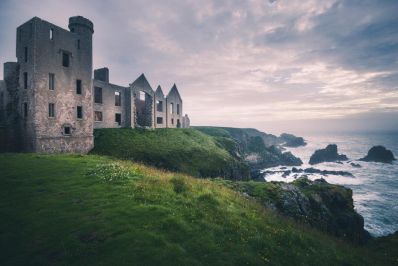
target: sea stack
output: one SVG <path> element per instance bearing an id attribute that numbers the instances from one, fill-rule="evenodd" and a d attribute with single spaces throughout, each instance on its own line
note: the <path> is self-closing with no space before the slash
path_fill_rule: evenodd
<path id="1" fill-rule="evenodd" d="M 344 161 L 348 160 L 347 156 L 342 154 L 338 154 L 337 149 L 337 145 L 335 144 L 330 144 L 324 149 L 320 149 L 315 151 L 313 155 L 310 157 L 309 164 L 311 164 L 311 165 L 320 163 L 325 162 L 329 162 Z"/>
<path id="2" fill-rule="evenodd" d="M 362 161 L 367 161 L 387 163 L 392 163 L 392 161 L 396 160 L 391 150 L 386 149 L 384 146 L 373 146 L 368 152 L 368 153 L 365 157 L 360 159 Z"/>

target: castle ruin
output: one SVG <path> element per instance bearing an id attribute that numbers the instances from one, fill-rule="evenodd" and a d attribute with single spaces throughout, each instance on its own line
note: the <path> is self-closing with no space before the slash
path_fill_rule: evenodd
<path id="1" fill-rule="evenodd" d="M 183 102 L 175 83 L 166 97 L 159 85 L 155 92 L 143 74 L 126 87 L 110 83 L 108 68 L 95 69 L 93 79 L 93 60 L 92 37 L 95 27 L 89 19 L 79 16 L 69 18 L 69 31 L 36 17 L 17 27 L 16 54 L 17 62 L 4 62 L 4 80 L 0 82 L 0 151 L 19 151 L 53 153 L 66 152 L 86 153 L 94 146 L 93 133 L 94 128 L 186 128 L 191 125 L 187 115 L 183 116 Z"/>

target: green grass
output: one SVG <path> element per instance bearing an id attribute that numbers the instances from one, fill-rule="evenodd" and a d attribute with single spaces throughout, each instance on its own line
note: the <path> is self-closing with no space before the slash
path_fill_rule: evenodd
<path id="1" fill-rule="evenodd" d="M 292 222 L 264 209 L 257 203 L 220 184 L 203 179 L 196 179 L 185 175 L 161 171 L 135 163 L 98 156 L 17 154 L 0 154 L 0 265 L 7 265 L 384 265 L 388 263 L 383 254 L 348 244 Z"/>
<path id="2" fill-rule="evenodd" d="M 193 129 L 163 129 L 151 130 L 129 129 L 99 129 L 95 131 L 95 148 L 90 153 L 104 155 L 109 155 L 117 158 L 128 159 L 141 162 L 161 168 L 174 171 L 186 173 L 198 177 L 213 177 L 220 176 L 228 178 L 245 179 L 249 177 L 249 171 L 248 166 L 233 156 L 228 149 L 233 149 L 232 144 L 227 140 L 220 142 L 212 137 Z"/>
<path id="3" fill-rule="evenodd" d="M 200 131 L 208 135 L 220 137 L 232 138 L 232 137 L 231 133 L 226 129 L 228 128 L 218 127 L 199 126 L 193 128 Z"/>
<path id="4" fill-rule="evenodd" d="M 250 151 L 250 148 L 248 142 L 250 142 L 251 138 L 259 138 L 263 140 L 263 142 L 261 145 L 269 146 L 276 145 L 280 144 L 282 142 L 277 136 L 270 134 L 265 133 L 253 128 L 242 128 L 222 127 L 200 126 L 195 126 L 193 128 L 211 136 L 231 138 L 236 140 L 242 145 L 245 150 Z"/>
<path id="5" fill-rule="evenodd" d="M 236 145 L 221 145 L 228 150 L 230 154 L 239 154 L 239 157 L 248 164 L 252 170 L 261 170 L 265 168 L 281 165 L 295 165 L 297 166 L 302 164 L 301 160 L 289 152 L 284 152 L 277 146 L 284 141 L 274 135 L 265 133 L 252 128 L 241 128 L 219 127 L 198 126 L 193 128 L 216 139 L 220 143 L 224 143 L 228 140 L 232 141 Z"/>

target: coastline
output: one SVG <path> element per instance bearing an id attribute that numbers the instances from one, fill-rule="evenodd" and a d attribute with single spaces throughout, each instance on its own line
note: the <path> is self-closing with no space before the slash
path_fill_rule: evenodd
<path id="1" fill-rule="evenodd" d="M 323 163 L 313 166 L 318 169 L 333 171 L 340 170 L 352 173 L 355 177 L 348 177 L 333 175 L 325 175 L 316 174 L 307 176 L 312 180 L 324 177 L 328 183 L 343 185 L 352 189 L 355 209 L 359 213 L 365 218 L 365 227 L 372 235 L 377 237 L 392 234 L 398 230 L 398 207 L 396 207 L 398 199 L 398 193 L 394 192 L 398 190 L 398 180 L 394 180 L 394 176 L 398 176 L 398 161 L 388 164 L 358 161 L 365 155 L 368 149 L 374 145 L 383 145 L 392 150 L 396 156 L 398 153 L 398 135 L 387 133 L 356 133 L 328 134 L 317 134 L 304 136 L 308 144 L 304 146 L 293 148 L 286 148 L 294 155 L 301 158 L 304 164 L 300 168 L 313 167 L 307 163 L 310 156 L 316 149 L 323 148 L 328 144 L 333 143 L 337 144 L 340 153 L 345 154 L 349 157 L 349 161 L 342 163 Z M 267 181 L 282 181 L 289 182 L 295 179 L 292 177 L 284 177 L 280 174 L 265 177 Z M 282 167 L 275 167 L 273 168 L 267 168 L 268 171 L 278 171 Z M 358 163 L 361 167 L 357 168 L 350 165 L 351 162 Z M 290 166 L 285 169 L 291 169 Z"/>

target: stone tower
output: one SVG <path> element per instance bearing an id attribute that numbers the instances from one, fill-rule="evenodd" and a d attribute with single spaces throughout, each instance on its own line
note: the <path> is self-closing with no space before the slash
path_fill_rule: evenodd
<path id="1" fill-rule="evenodd" d="M 69 19 L 69 31 L 36 17 L 17 28 L 17 43 L 16 47 L 17 63 L 17 73 L 19 84 L 14 90 L 6 86 L 10 95 L 15 95 L 15 112 L 18 116 L 18 121 L 15 125 L 20 135 L 22 146 L 21 150 L 50 153 L 55 152 L 71 152 L 86 153 L 93 147 L 93 112 L 92 89 L 92 45 L 93 23 L 84 17 L 76 16 Z"/>

